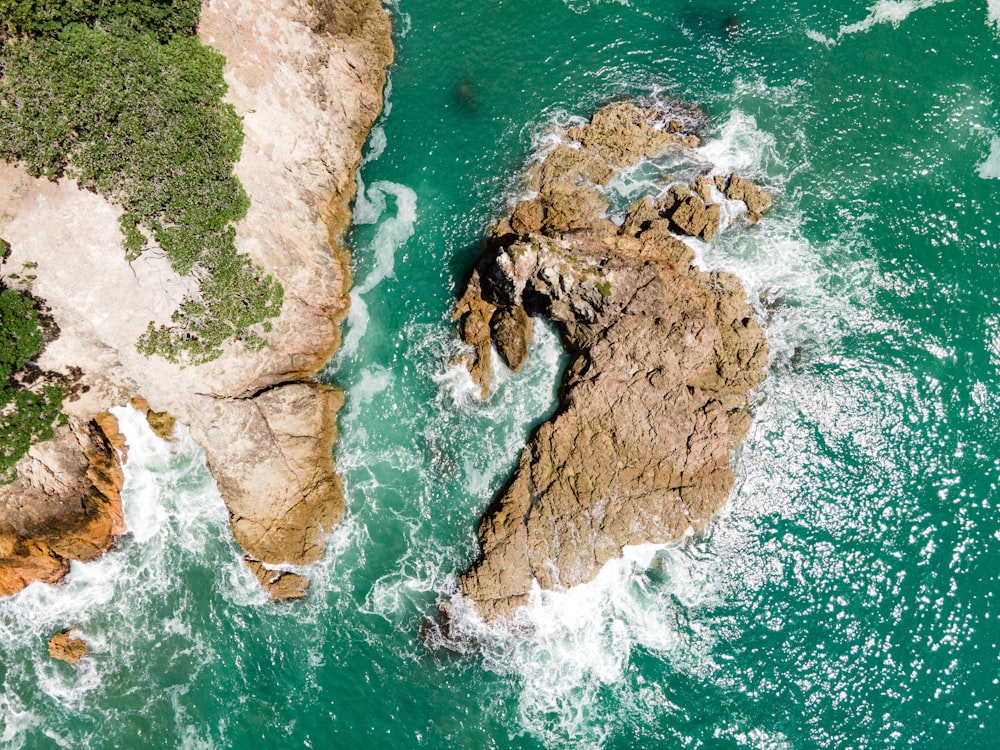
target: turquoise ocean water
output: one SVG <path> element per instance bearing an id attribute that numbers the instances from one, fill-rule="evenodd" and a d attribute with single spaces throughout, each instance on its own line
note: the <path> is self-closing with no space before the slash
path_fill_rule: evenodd
<path id="1" fill-rule="evenodd" d="M 120 411 L 131 445 L 125 510 L 132 531 L 115 552 L 92 564 L 76 565 L 65 587 L 35 587 L 0 603 L 0 748 L 992 748 L 1000 746 L 1000 627 L 996 596 L 1000 549 L 1000 2 L 980 0 L 776 0 L 498 0 L 468 3 L 399 0 L 396 15 L 398 53 L 384 115 L 369 140 L 352 234 L 357 284 L 343 349 L 327 372 L 348 394 L 337 453 L 350 507 L 324 561 L 308 571 L 314 589 L 306 602 L 272 607 L 243 566 L 200 452 L 186 437 L 172 449 L 153 438 L 133 412 Z M 517 173 L 545 139 L 548 125 L 626 95 L 679 97 L 704 107 L 712 129 L 696 160 L 670 169 L 739 169 L 775 192 L 775 210 L 753 229 L 733 229 L 698 253 L 703 266 L 737 271 L 766 322 L 774 358 L 749 437 L 736 458 L 738 480 L 728 506 L 706 534 L 666 548 L 634 548 L 592 584 L 533 603 L 530 634 L 487 633 L 465 654 L 426 648 L 420 625 L 474 556 L 476 520 L 509 471 L 531 428 L 550 414 L 563 361 L 555 332 L 544 328 L 523 373 L 501 373 L 495 394 L 481 402 L 452 360 L 459 351 L 447 318 L 454 294 L 477 254 L 478 237 L 518 190 Z M 95 652 L 80 670 L 47 659 L 44 640 L 66 625 L 77 625 Z M 663 168 L 648 164 L 616 183 L 622 200 L 656 183 Z"/>

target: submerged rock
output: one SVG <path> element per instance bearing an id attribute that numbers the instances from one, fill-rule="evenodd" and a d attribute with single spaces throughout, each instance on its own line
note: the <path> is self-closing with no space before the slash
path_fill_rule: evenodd
<path id="1" fill-rule="evenodd" d="M 486 619 L 510 618 L 536 584 L 543 589 L 562 589 L 591 580 L 606 561 L 621 554 L 623 545 L 669 542 L 704 526 L 725 501 L 734 481 L 730 457 L 748 429 L 751 392 L 764 378 L 769 348 L 738 278 L 723 272 L 706 273 L 692 266 L 693 252 L 676 234 L 712 239 L 721 226 L 721 207 L 712 201 L 714 183 L 705 176 L 692 186 L 673 186 L 662 198 L 642 198 L 630 207 L 620 228 L 603 218 L 601 187 L 620 169 L 669 149 L 689 149 L 698 140 L 680 124 L 701 125 L 700 112 L 616 103 L 596 113 L 590 124 L 568 130 L 577 147 L 555 148 L 534 173 L 540 181 L 538 206 L 517 205 L 512 217 L 497 224 L 454 313 L 462 336 L 477 349 L 469 370 L 486 392 L 489 386 L 489 330 L 501 351 L 522 350 L 531 328 L 506 322 L 487 328 L 483 320 L 514 321 L 520 309 L 558 322 L 571 357 L 563 380 L 559 413 L 535 431 L 507 485 L 486 513 L 478 530 L 483 556 L 458 580 L 463 599 Z M 757 187 L 735 175 L 723 178 L 720 189 L 748 202 L 748 212 L 763 212 L 771 203 Z"/>
<path id="2" fill-rule="evenodd" d="M 48 642 L 48 653 L 51 658 L 75 665 L 79 663 L 90 651 L 89 645 L 72 630 L 65 630 L 54 635 Z"/>

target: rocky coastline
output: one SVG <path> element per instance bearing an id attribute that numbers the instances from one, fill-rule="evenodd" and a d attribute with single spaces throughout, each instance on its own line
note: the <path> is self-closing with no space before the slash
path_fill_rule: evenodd
<path id="1" fill-rule="evenodd" d="M 2 269 L 4 276 L 24 267 L 33 268 L 30 292 L 45 303 L 60 332 L 37 359 L 40 371 L 75 381 L 64 407 L 69 423 L 52 440 L 36 445 L 17 466 L 18 481 L 0 488 L 0 595 L 8 595 L 36 580 L 51 583 L 66 575 L 69 560 L 90 560 L 113 546 L 115 538 L 125 531 L 121 508 L 123 441 L 108 408 L 137 399 L 160 425 L 172 418 L 186 427 L 201 446 L 229 511 L 234 537 L 247 553 L 247 564 L 274 598 L 295 598 L 305 592 L 306 580 L 280 566 L 310 564 L 322 556 L 326 537 L 344 514 L 343 497 L 332 455 L 342 394 L 314 378 L 340 344 L 339 326 L 348 311 L 350 276 L 342 237 L 348 225 L 362 145 L 381 110 L 386 71 L 393 58 L 390 20 L 379 0 L 205 0 L 198 35 L 226 57 L 227 98 L 243 119 L 245 140 L 236 172 L 252 200 L 248 216 L 236 226 L 237 246 L 285 287 L 285 303 L 264 351 L 251 353 L 233 346 L 211 364 L 183 367 L 140 355 L 134 345 L 149 322 L 165 323 L 190 286 L 153 250 L 126 264 L 118 221 L 121 209 L 67 180 L 51 182 L 31 177 L 18 165 L 0 164 L 0 234 L 12 247 Z"/>
<path id="2" fill-rule="evenodd" d="M 475 350 L 465 361 L 474 380 L 488 393 L 493 348 L 514 371 L 528 355 L 534 315 L 556 321 L 570 358 L 561 387 L 558 413 L 538 428 L 523 451 L 514 474 L 486 512 L 478 529 L 482 555 L 458 581 L 461 602 L 489 622 L 514 619 L 534 589 L 561 590 L 589 581 L 627 545 L 670 542 L 704 527 L 725 502 L 734 483 L 731 456 L 749 429 L 753 390 L 763 381 L 769 356 L 766 340 L 738 278 L 725 272 L 703 272 L 693 265 L 694 252 L 682 237 L 711 241 L 734 214 L 742 225 L 754 224 L 771 205 L 771 197 L 740 175 L 703 172 L 690 183 L 676 182 L 629 205 L 620 227 L 607 219 L 610 204 L 605 188 L 616 175 L 650 157 L 696 149 L 704 122 L 700 111 L 679 104 L 617 102 L 600 109 L 588 123 L 561 130 L 558 144 L 528 169 L 526 195 L 489 233 L 485 249 L 458 302 L 454 316 L 462 339 Z M 443 604 L 446 621 L 457 603 Z"/>

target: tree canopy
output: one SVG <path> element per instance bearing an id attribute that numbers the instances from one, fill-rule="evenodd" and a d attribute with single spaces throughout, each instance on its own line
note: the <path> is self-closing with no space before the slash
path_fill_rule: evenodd
<path id="1" fill-rule="evenodd" d="M 55 427 L 64 422 L 66 418 L 60 413 L 64 394 L 59 387 L 48 385 L 29 387 L 17 381 L 27 363 L 41 351 L 44 345 L 44 337 L 39 321 L 38 303 L 25 293 L 0 285 L 0 484 L 12 482 L 16 477 L 14 467 L 34 443 L 53 438 Z"/>

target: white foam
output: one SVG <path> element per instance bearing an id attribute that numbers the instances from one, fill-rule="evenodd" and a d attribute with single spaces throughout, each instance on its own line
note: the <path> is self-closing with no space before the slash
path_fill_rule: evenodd
<path id="1" fill-rule="evenodd" d="M 1000 137 L 993 136 L 991 143 L 990 151 L 986 158 L 978 167 L 978 173 L 981 178 L 986 179 L 1000 179 Z M 1000 6 L 1000 0 L 996 1 Z"/>
<path id="2" fill-rule="evenodd" d="M 1000 0 L 987 0 L 987 25 L 991 24 L 1000 32 Z"/>
<path id="3" fill-rule="evenodd" d="M 626 7 L 631 8 L 630 0 L 562 0 L 567 8 L 575 13 L 583 15 L 587 13 L 593 6 L 610 3 L 620 5 Z"/>
<path id="4" fill-rule="evenodd" d="M 830 45 L 834 44 L 842 38 L 848 35 L 866 32 L 879 24 L 890 23 L 895 29 L 913 13 L 919 10 L 927 9 L 937 5 L 951 2 L 953 0 L 879 0 L 869 8 L 868 15 L 863 19 L 855 23 L 842 25 L 839 30 L 836 39 L 832 39 L 819 32 L 812 30 L 806 31 L 808 38 Z M 992 5 L 999 0 L 988 0 L 991 4 L 990 14 L 992 19 Z"/>
<path id="5" fill-rule="evenodd" d="M 1000 316 L 990 316 L 986 321 L 986 349 L 989 355 L 991 363 L 996 367 L 1000 368 Z"/>
<path id="6" fill-rule="evenodd" d="M 47 711 L 83 710 L 90 705 L 90 695 L 101 688 L 108 672 L 132 671 L 138 680 L 148 667 L 148 638 L 176 637 L 178 619 L 159 621 L 163 601 L 183 593 L 184 568 L 234 569 L 243 567 L 229 531 L 225 507 L 206 468 L 203 454 L 183 428 L 177 428 L 176 443 L 168 444 L 154 436 L 143 416 L 130 407 L 112 408 L 130 450 L 122 496 L 127 531 L 113 551 L 90 563 L 73 562 L 66 583 L 54 587 L 35 583 L 18 594 L 0 601 L 0 654 L 9 667 L 3 692 L 31 697 L 31 701 L 52 702 Z M 91 648 L 91 654 L 74 669 L 42 657 L 39 650 L 54 632 L 73 625 Z M 209 655 L 189 633 L 183 636 L 192 654 L 185 654 L 185 668 L 197 673 Z M 10 731 L 11 722 L 5 719 L 4 736 Z"/>
<path id="7" fill-rule="evenodd" d="M 624 710 L 633 726 L 663 722 L 663 716 L 677 710 L 659 686 L 642 682 L 628 666 L 637 651 L 649 651 L 678 671 L 710 684 L 732 686 L 725 664 L 716 662 L 716 641 L 723 628 L 717 611 L 782 574 L 784 561 L 756 547 L 761 516 L 793 511 L 792 488 L 802 486 L 806 447 L 812 438 L 801 424 L 801 414 L 822 415 L 819 429 L 838 440 L 851 440 L 871 466 L 884 466 L 886 449 L 880 430 L 886 415 L 872 409 L 858 410 L 870 385 L 821 382 L 799 368 L 837 352 L 844 331 L 880 330 L 892 324 L 880 319 L 871 292 L 881 281 L 864 237 L 848 228 L 819 245 L 802 235 L 802 217 L 795 207 L 798 196 L 784 193 L 789 171 L 771 134 L 761 130 L 753 118 L 735 109 L 722 127 L 697 150 L 695 170 L 719 174 L 734 171 L 760 181 L 776 195 L 776 206 L 762 222 L 748 229 L 736 222 L 710 245 L 695 241 L 703 268 L 732 271 L 741 278 L 759 315 L 768 322 L 767 333 L 775 363 L 754 425 L 737 460 L 737 499 L 724 509 L 707 534 L 670 546 L 626 548 L 622 559 L 609 562 L 593 582 L 564 592 L 535 591 L 519 618 L 517 633 L 491 628 L 464 609 L 458 596 L 454 632 L 463 637 L 459 649 L 474 644 L 488 669 L 517 681 L 522 731 L 550 747 L 601 747 Z M 787 737 L 743 719 L 714 728 L 740 747 L 787 748 Z M 641 171 L 617 182 L 612 189 L 627 197 L 651 181 Z M 917 385 L 904 373 L 886 374 L 887 393 L 912 393 Z M 466 480 L 488 492 L 491 482 L 477 481 L 470 467 L 463 469 Z M 738 208 L 726 200 L 723 211 L 729 220 L 737 218 Z M 832 527 L 847 522 L 830 511 L 828 521 Z M 774 628 L 782 627 L 780 616 L 767 615 Z"/>
<path id="8" fill-rule="evenodd" d="M 512 373 L 496 360 L 494 393 L 483 399 L 463 366 L 451 363 L 466 349 L 456 341 L 450 320 L 433 324 L 417 323 L 407 325 L 402 338 L 409 343 L 403 359 L 416 364 L 417 379 L 437 387 L 433 398 L 410 403 L 400 418 L 415 426 L 414 441 L 401 445 L 352 427 L 338 445 L 338 463 L 344 474 L 349 503 L 358 509 L 351 517 L 358 525 L 358 534 L 350 543 L 355 550 L 369 543 L 365 524 L 378 523 L 384 536 L 387 524 L 404 537 L 400 557 L 379 574 L 365 595 L 364 611 L 403 627 L 425 614 L 439 592 L 454 589 L 455 569 L 471 554 L 474 542 L 470 535 L 466 548 L 449 544 L 450 554 L 442 554 L 440 528 L 480 513 L 483 499 L 495 492 L 520 451 L 532 425 L 553 406 L 555 389 L 565 359 L 554 326 L 539 320 L 527 362 L 519 373 Z M 372 390 L 368 376 L 348 392 L 348 402 L 354 402 Z M 379 486 L 402 476 L 405 489 Z M 405 492 L 405 512 L 395 505 L 400 492 Z M 464 489 L 464 497 L 456 503 L 453 487 Z"/>
<path id="9" fill-rule="evenodd" d="M 473 380 L 468 367 L 462 362 L 457 360 L 448 363 L 443 371 L 434 375 L 433 379 L 444 392 L 448 393 L 451 401 L 456 405 L 469 404 L 481 399 L 481 389 Z M 462 352 L 467 356 L 472 356 L 472 347 L 468 347 L 469 352 Z"/>
<path id="10" fill-rule="evenodd" d="M 626 670 L 637 647 L 653 652 L 687 674 L 708 677 L 717 668 L 710 655 L 715 639 L 712 629 L 697 625 L 697 611 L 717 599 L 716 561 L 691 549 L 698 545 L 691 539 L 677 545 L 626 547 L 621 559 L 609 561 L 592 582 L 566 591 L 532 591 L 529 604 L 518 614 L 513 629 L 487 626 L 456 597 L 452 625 L 460 636 L 478 643 L 487 668 L 520 682 L 519 711 L 524 731 L 551 747 L 602 747 L 615 717 L 607 713 L 629 704 L 651 712 L 671 710 L 669 702 L 632 700 L 656 687 L 633 683 Z M 601 700 L 601 694 L 616 694 L 613 701 Z"/>
<path id="11" fill-rule="evenodd" d="M 391 371 L 383 367 L 374 366 L 361 371 L 361 381 L 351 390 L 352 404 L 359 406 L 369 402 L 378 394 L 388 389 L 393 381 L 393 375 Z"/>
<path id="12" fill-rule="evenodd" d="M 0 695 L 0 743 L 11 750 L 20 750 L 24 745 L 24 735 L 28 730 L 40 725 L 42 721 L 41 717 L 24 707 L 22 703 L 8 690 L 4 690 Z"/>
<path id="13" fill-rule="evenodd" d="M 340 349 L 337 356 L 337 360 L 349 359 L 356 354 L 361 341 L 366 333 L 370 322 L 370 315 L 366 304 L 355 287 L 350 293 L 351 304 L 344 335 Z"/>
<path id="14" fill-rule="evenodd" d="M 705 270 L 726 270 L 739 276 L 758 315 L 765 322 L 773 359 L 789 362 L 803 347 L 838 339 L 845 320 L 856 320 L 865 314 L 856 303 L 866 300 L 878 270 L 870 255 L 864 252 L 865 240 L 846 231 L 823 246 L 815 246 L 801 234 L 802 217 L 792 208 L 796 197 L 783 195 L 788 169 L 773 135 L 761 129 L 754 118 L 735 108 L 720 128 L 704 141 L 687 163 L 668 160 L 663 168 L 642 164 L 612 181 L 612 191 L 622 199 L 621 206 L 647 192 L 666 190 L 662 179 L 652 176 L 671 172 L 683 182 L 689 181 L 699 174 L 726 175 L 735 172 L 760 182 L 776 196 L 776 206 L 765 219 L 751 229 L 743 228 L 739 220 L 746 212 L 745 203 L 728 199 L 712 186 L 712 198 L 721 206 L 721 230 L 711 244 L 689 236 L 681 238 L 695 251 L 695 264 Z M 830 257 L 840 258 L 837 269 L 829 266 Z M 755 89 L 747 93 L 760 95 Z"/>
<path id="15" fill-rule="evenodd" d="M 378 224 L 375 236 L 369 245 L 374 251 L 374 266 L 361 283 L 354 286 L 350 293 L 351 305 L 347 321 L 347 331 L 337 358 L 341 359 L 353 357 L 369 326 L 370 316 L 362 297 L 388 278 L 394 277 L 395 252 L 406 243 L 413 234 L 416 220 L 416 192 L 407 186 L 387 181 L 377 181 L 366 189 L 359 173 L 358 179 L 358 191 L 354 209 L 354 222 L 359 225 Z M 396 210 L 395 217 L 385 218 L 390 195 L 394 199 Z"/>
<path id="16" fill-rule="evenodd" d="M 836 41 L 817 31 L 808 29 L 806 31 L 806 36 L 811 40 L 830 46 L 834 45 Z"/>
<path id="17" fill-rule="evenodd" d="M 396 204 L 396 216 L 391 219 L 381 219 L 374 239 L 371 244 L 375 251 L 375 266 L 358 289 L 358 294 L 365 294 L 387 278 L 394 277 L 395 252 L 413 235 L 416 218 L 416 192 L 405 185 L 386 181 L 376 181 L 367 191 L 370 197 L 374 192 L 383 196 L 392 196 Z M 384 212 L 385 202 L 384 197 L 380 201 Z"/>
<path id="18" fill-rule="evenodd" d="M 781 162 L 777 150 L 774 136 L 758 127 L 756 118 L 735 108 L 720 129 L 703 142 L 696 151 L 697 156 L 719 173 L 737 172 L 748 177 L 760 177 L 767 176 L 776 179 L 784 172 L 784 166 Z"/>

